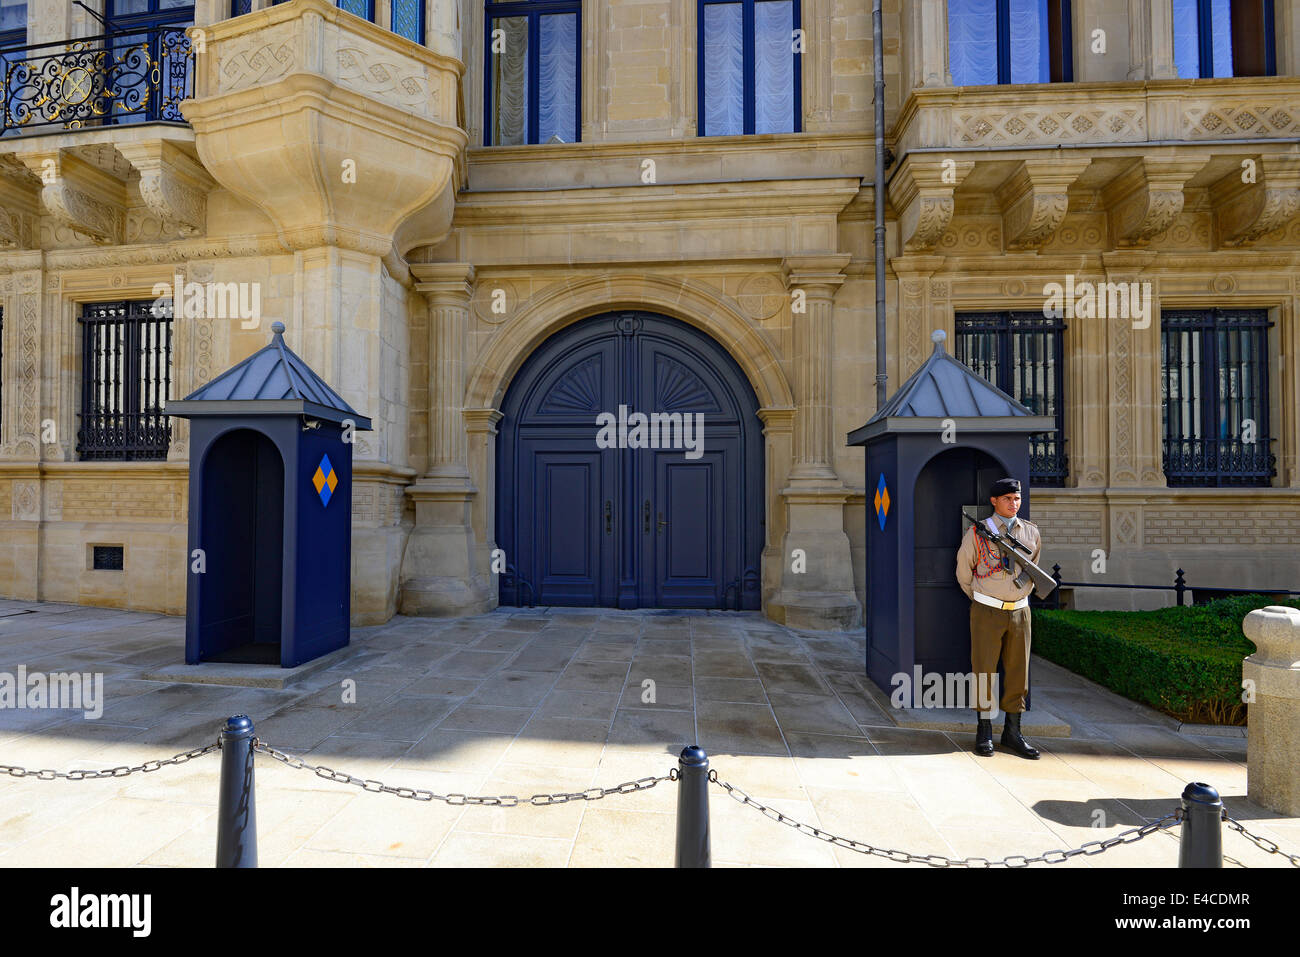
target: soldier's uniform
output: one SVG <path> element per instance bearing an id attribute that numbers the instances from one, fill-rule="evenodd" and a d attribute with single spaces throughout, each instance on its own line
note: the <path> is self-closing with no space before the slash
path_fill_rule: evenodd
<path id="1" fill-rule="evenodd" d="M 1006 713 L 1023 713 L 1028 685 L 1028 666 L 1031 643 L 1031 617 L 1027 597 L 1035 590 L 1032 580 L 1018 586 L 1014 582 L 1020 568 L 1002 558 L 996 547 L 978 536 L 971 527 L 964 536 L 958 553 L 956 576 L 964 592 L 971 598 L 970 621 L 972 668 L 977 675 L 984 674 L 985 687 L 992 688 L 1000 656 L 1006 677 L 999 704 Z M 1010 535 L 1031 549 L 1030 560 L 1037 564 L 1041 548 L 1041 536 L 1037 525 L 1017 517 Z M 1007 533 L 999 517 L 985 519 L 985 524 L 992 522 L 998 534 Z"/>

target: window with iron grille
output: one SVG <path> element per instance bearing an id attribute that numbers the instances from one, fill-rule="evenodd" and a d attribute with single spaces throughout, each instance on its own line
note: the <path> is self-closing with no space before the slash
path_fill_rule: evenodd
<path id="1" fill-rule="evenodd" d="M 170 419 L 161 411 L 169 393 L 172 343 L 172 320 L 168 317 L 156 317 L 152 312 L 154 300 L 85 304 L 81 315 L 83 360 L 81 411 L 76 448 L 82 460 L 145 460 L 166 458 L 170 436 Z"/>
<path id="2" fill-rule="evenodd" d="M 1164 468 L 1169 486 L 1267 486 L 1275 472 L 1269 427 L 1268 330 L 1271 325 L 1265 310 L 1204 309 L 1163 311 L 1161 318 L 1162 340 L 1162 401 L 1164 428 Z"/>
<path id="3" fill-rule="evenodd" d="M 1036 415 L 1055 418 L 1055 433 L 1040 433 L 1030 437 L 1030 484 L 1037 486 L 1063 486 L 1068 473 L 1068 460 L 1065 450 L 1064 428 L 1063 333 L 1066 328 L 1062 320 L 1044 317 L 1040 312 L 961 313 L 955 317 L 956 357 L 974 371 L 1030 409 Z"/>

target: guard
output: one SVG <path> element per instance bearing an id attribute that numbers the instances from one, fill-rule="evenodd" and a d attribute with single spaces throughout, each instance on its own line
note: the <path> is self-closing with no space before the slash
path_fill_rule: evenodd
<path id="1" fill-rule="evenodd" d="M 1031 615 L 1028 597 L 1035 585 L 971 527 L 965 533 L 957 556 L 956 577 L 963 591 L 972 599 L 970 614 L 971 660 L 979 688 L 994 688 L 1000 656 L 1006 678 L 1000 704 L 1005 716 L 1001 745 L 1027 759 L 1039 759 L 1040 753 L 1021 737 L 1021 720 L 1028 684 L 1028 669 L 1031 641 Z M 1021 483 L 1012 477 L 996 480 L 989 492 L 994 515 L 984 520 L 990 532 L 1015 538 L 1030 550 L 1030 560 L 1037 564 L 1041 548 L 1039 527 L 1016 516 L 1021 503 Z M 992 727 L 993 711 L 978 710 L 975 753 L 980 756 L 993 756 Z"/>

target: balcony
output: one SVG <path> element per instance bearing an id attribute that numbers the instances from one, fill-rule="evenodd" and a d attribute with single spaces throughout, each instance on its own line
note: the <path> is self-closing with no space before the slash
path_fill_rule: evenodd
<path id="1" fill-rule="evenodd" d="M 186 123 L 179 105 L 194 93 L 194 53 L 185 27 L 173 26 L 129 29 L 77 40 L 12 47 L 1 50 L 3 113 L 0 136 L 74 130 L 143 122 Z"/>

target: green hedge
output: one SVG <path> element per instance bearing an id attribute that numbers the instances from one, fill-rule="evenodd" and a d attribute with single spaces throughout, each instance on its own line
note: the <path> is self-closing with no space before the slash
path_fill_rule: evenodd
<path id="1" fill-rule="evenodd" d="M 1279 602 L 1260 595 L 1244 595 L 1189 607 L 1174 607 L 1139 612 L 1054 610 L 1033 611 L 1032 651 L 1119 694 L 1187 722 L 1246 724 L 1246 709 L 1241 701 L 1242 659 L 1256 649 L 1242 633 L 1241 623 L 1249 611 Z M 1300 609 L 1300 600 L 1281 603 Z"/>

